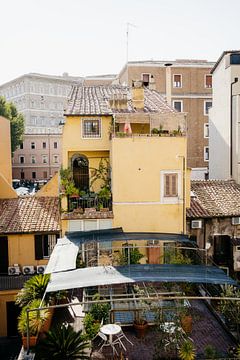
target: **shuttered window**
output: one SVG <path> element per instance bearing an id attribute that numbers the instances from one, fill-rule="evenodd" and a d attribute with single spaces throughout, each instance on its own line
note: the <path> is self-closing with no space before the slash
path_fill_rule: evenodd
<path id="1" fill-rule="evenodd" d="M 170 174 L 165 174 L 164 177 L 164 196 L 167 197 L 174 197 L 178 196 L 178 174 L 174 173 Z"/>
<path id="2" fill-rule="evenodd" d="M 205 82 L 205 87 L 208 88 L 212 88 L 212 75 L 206 75 Z"/>
<path id="3" fill-rule="evenodd" d="M 42 234 L 40 235 L 35 235 L 35 259 L 38 260 L 43 259 L 50 256 L 56 243 L 59 236 L 58 234 Z"/>
<path id="4" fill-rule="evenodd" d="M 182 75 L 178 74 L 174 74 L 176 75 L 173 75 L 173 86 L 176 87 L 182 87 Z"/>

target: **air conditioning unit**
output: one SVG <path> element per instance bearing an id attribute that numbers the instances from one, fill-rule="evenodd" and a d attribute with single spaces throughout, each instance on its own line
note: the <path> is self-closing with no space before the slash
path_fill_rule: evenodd
<path id="1" fill-rule="evenodd" d="M 37 274 L 44 274 L 44 273 L 46 266 L 47 265 L 38 265 L 37 268 Z"/>
<path id="2" fill-rule="evenodd" d="M 22 269 L 22 273 L 25 275 L 34 274 L 35 272 L 34 266 L 30 265 L 25 265 L 27 266 L 23 266 Z"/>
<path id="3" fill-rule="evenodd" d="M 239 225 L 240 223 L 240 217 L 232 217 L 232 225 Z"/>
<path id="4" fill-rule="evenodd" d="M 202 220 L 194 220 L 192 221 L 191 222 L 191 228 L 194 229 L 198 229 L 202 228 Z"/>
<path id="5" fill-rule="evenodd" d="M 8 275 L 20 275 L 21 271 L 20 273 L 20 268 L 17 264 L 17 266 L 13 265 L 15 266 L 9 266 L 8 269 Z"/>

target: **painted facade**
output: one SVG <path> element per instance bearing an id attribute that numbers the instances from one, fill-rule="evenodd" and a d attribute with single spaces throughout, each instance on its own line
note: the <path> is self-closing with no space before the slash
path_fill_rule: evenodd
<path id="1" fill-rule="evenodd" d="M 140 79 L 144 80 L 144 85 L 160 92 L 166 99 L 168 103 L 179 111 L 187 113 L 188 140 L 187 149 L 187 154 L 188 166 L 192 168 L 192 178 L 203 179 L 208 175 L 208 160 L 207 156 L 208 148 L 208 134 L 207 130 L 208 124 L 208 115 L 205 108 L 210 105 L 212 101 L 212 85 L 210 72 L 215 63 L 204 60 L 180 60 L 171 61 L 130 61 L 124 66 L 115 82 L 131 85 L 133 81 Z"/>
<path id="2" fill-rule="evenodd" d="M 74 178 L 74 161 L 83 157 L 87 160 L 88 165 L 89 185 L 102 159 L 106 159 L 110 162 L 112 202 L 106 211 L 90 209 L 81 209 L 81 195 L 73 199 L 76 207 L 71 212 L 67 205 L 66 198 L 63 194 L 62 205 L 64 212 L 62 216 L 62 231 L 92 230 L 106 227 L 122 227 L 124 231 L 182 233 L 186 232 L 185 216 L 186 208 L 189 204 L 189 173 L 187 169 L 186 156 L 187 147 L 185 114 L 176 112 L 173 108 L 169 107 L 157 92 L 137 87 L 132 89 L 112 86 L 99 89 L 105 93 L 98 96 L 98 87 L 86 87 L 82 90 L 90 93 L 89 97 L 82 98 L 81 110 L 76 108 L 75 101 L 76 88 L 73 92 L 66 115 L 66 119 L 63 132 L 63 168 L 68 167 L 72 169 Z M 172 197 L 164 192 L 164 183 L 165 175 L 174 175 L 175 192 Z M 95 126 L 98 122 L 98 133 L 84 134 L 88 123 Z M 103 183 L 97 181 L 88 189 L 94 192 L 97 197 Z M 157 135 L 152 135 L 152 129 L 161 127 L 165 130 L 163 134 Z M 152 111 L 148 105 L 150 98 L 155 107 Z M 97 103 L 105 96 L 105 104 L 100 103 L 100 109 Z M 93 95 L 93 108 L 88 102 Z M 126 130 L 126 126 L 132 130 Z"/>
<path id="3" fill-rule="evenodd" d="M 239 160 L 240 156 L 239 141 L 239 130 L 240 88 L 240 51 L 225 51 L 220 57 L 212 71 L 213 81 L 213 106 L 209 113 L 210 138 L 209 149 L 209 174 L 211 179 L 227 180 L 232 178 L 240 184 L 240 173 Z"/>

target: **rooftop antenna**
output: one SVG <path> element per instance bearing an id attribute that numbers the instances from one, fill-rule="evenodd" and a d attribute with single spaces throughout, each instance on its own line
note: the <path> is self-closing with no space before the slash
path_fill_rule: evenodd
<path id="1" fill-rule="evenodd" d="M 129 53 L 128 49 L 129 41 L 129 27 L 134 27 L 136 28 L 137 26 L 131 23 L 127 22 L 126 25 L 127 25 L 126 36 L 126 66 L 128 66 L 128 59 Z M 127 85 L 128 83 L 128 70 L 127 72 Z"/>

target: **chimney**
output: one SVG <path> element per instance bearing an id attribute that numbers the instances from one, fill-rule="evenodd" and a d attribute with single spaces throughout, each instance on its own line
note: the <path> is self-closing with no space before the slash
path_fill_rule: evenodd
<path id="1" fill-rule="evenodd" d="M 138 110 L 143 110 L 144 108 L 144 90 L 143 86 L 142 81 L 133 81 L 131 92 L 132 100 L 133 107 Z"/>
<path id="2" fill-rule="evenodd" d="M 167 103 L 170 107 L 171 106 L 172 96 L 172 82 L 171 75 L 172 77 L 171 68 L 172 64 L 171 63 L 167 63 L 163 65 L 166 67 L 166 95 Z"/>
<path id="3" fill-rule="evenodd" d="M 156 90 L 156 83 L 153 75 L 151 75 L 149 83 L 149 89 L 152 90 Z"/>

